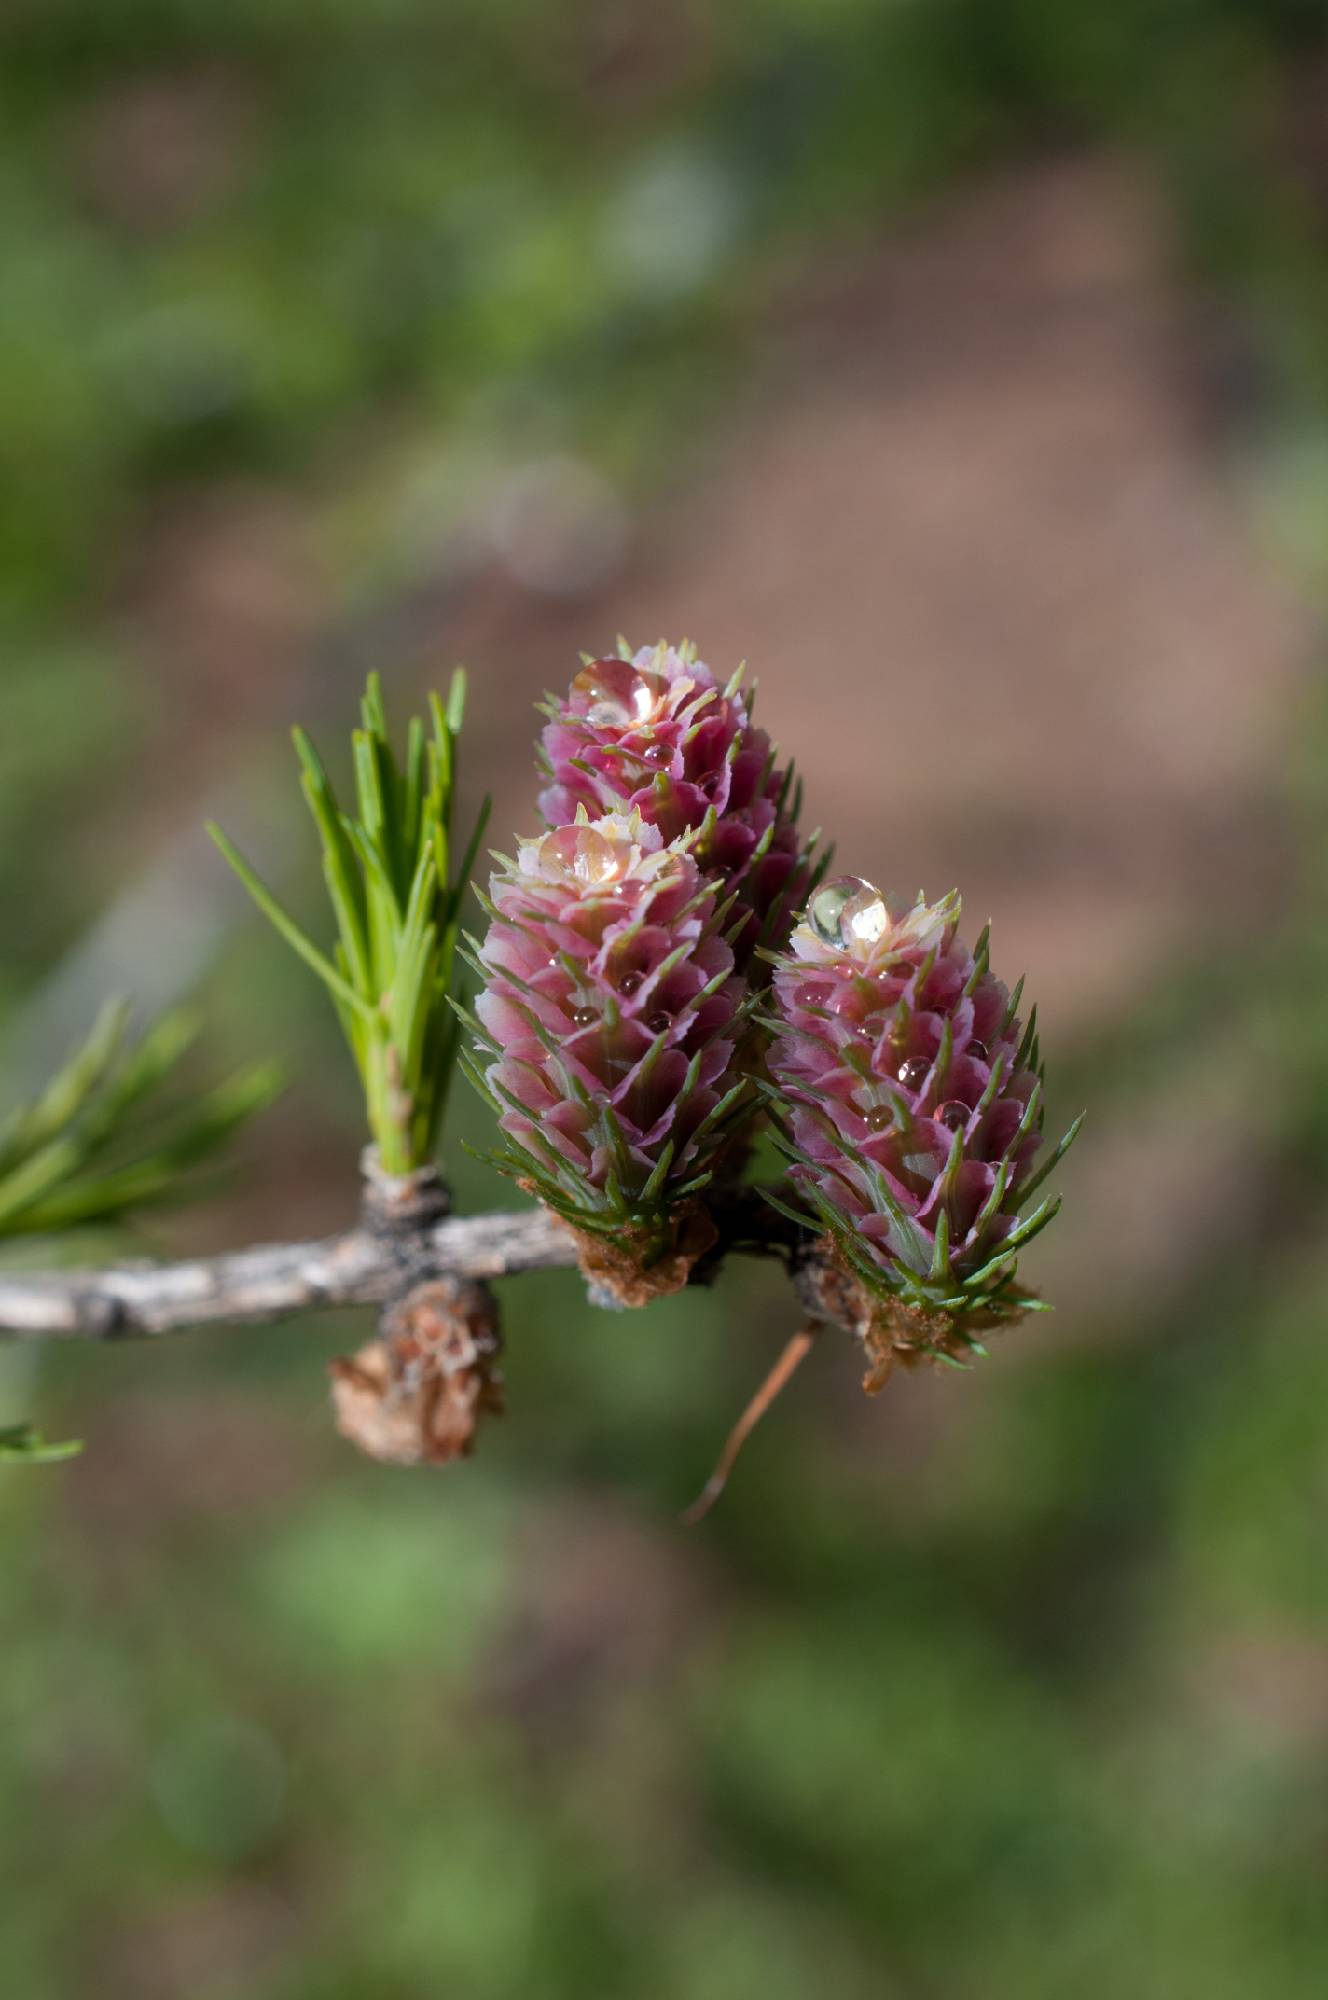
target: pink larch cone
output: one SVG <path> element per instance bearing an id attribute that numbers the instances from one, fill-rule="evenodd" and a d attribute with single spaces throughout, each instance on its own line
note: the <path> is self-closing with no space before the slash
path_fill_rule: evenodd
<path id="1" fill-rule="evenodd" d="M 620 1260 L 642 1269 L 672 1255 L 743 1108 L 748 1088 L 733 1068 L 746 1000 L 724 932 L 728 914 L 684 842 L 671 845 L 636 813 L 586 817 L 521 845 L 517 857 L 491 878 L 491 922 L 476 964 L 485 984 L 474 1010 L 488 1064 L 471 1072 L 497 1109 L 509 1146 L 495 1159 L 580 1231 L 603 1238 Z"/>
<path id="2" fill-rule="evenodd" d="M 752 724 L 737 674 L 724 686 L 690 646 L 660 646 L 589 661 L 575 677 L 565 698 L 549 698 L 540 761 L 548 780 L 539 802 L 544 819 L 552 828 L 572 822 L 579 807 L 593 815 L 632 809 L 670 841 L 688 830 L 696 834 L 693 856 L 703 872 L 736 896 L 734 947 L 739 968 L 763 981 L 763 961 L 751 962 L 757 946 L 783 947 L 796 911 L 812 886 L 809 850 L 797 833 L 798 790 L 791 771 L 776 769 L 776 753 L 766 733 Z"/>
<path id="3" fill-rule="evenodd" d="M 978 1348 L 976 1332 L 1018 1316 L 1039 1302 L 1016 1288 L 1017 1253 L 1055 1214 L 1058 1203 L 1044 1202 L 1021 1222 L 1019 1212 L 1062 1156 L 1078 1125 L 1039 1168 L 1044 1096 L 1033 1015 L 1024 1029 L 1017 1017 L 1018 999 L 989 972 L 986 932 L 972 951 L 958 937 L 959 898 L 908 906 L 849 876 L 821 887 L 775 971 L 773 1037 L 767 1061 L 793 1158 L 789 1180 L 869 1299 L 876 1329 L 869 1343 L 880 1379 L 892 1353 L 958 1356 Z"/>

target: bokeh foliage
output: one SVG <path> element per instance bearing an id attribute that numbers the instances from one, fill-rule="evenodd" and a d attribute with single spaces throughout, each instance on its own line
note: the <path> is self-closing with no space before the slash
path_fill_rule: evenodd
<path id="1" fill-rule="evenodd" d="M 1162 973 L 1110 1035 L 1073 1052 L 1061 1088 L 1102 1120 L 1142 1102 L 1177 1054 L 1258 1068 L 1266 1165 L 1248 1207 L 1197 1248 L 1131 1338 L 1001 1360 L 941 1386 L 957 1418 L 931 1435 L 927 1384 L 899 1383 L 895 1411 L 862 1411 L 843 1357 L 824 1352 L 748 1458 L 701 1545 L 679 1556 L 672 1514 L 708 1469 L 721 1419 L 750 1388 L 759 1323 L 783 1308 L 757 1283 L 658 1307 L 644 1324 L 587 1317 L 568 1277 L 512 1286 L 514 1421 L 447 1487 L 352 1466 L 328 1437 L 316 1368 L 357 1325 L 266 1343 L 211 1336 L 150 1352 L 61 1354 L 44 1381 L 43 1409 L 103 1442 L 68 1473 L 5 1474 L 0 1512 L 0 1850 L 7 1984 L 30 2000 L 77 1992 L 275 2000 L 631 1994 L 645 2000 L 891 1995 L 1318 2000 L 1328 1964 L 1323 1683 L 1328 1611 L 1317 1525 L 1325 1478 L 1328 963 L 1323 942 L 1328 716 L 1312 713 L 1293 781 L 1299 871 L 1273 935 Z M 1022 151 L 1111 137 L 1156 164 L 1193 271 L 1240 307 L 1251 418 L 1295 431 L 1295 540 L 1323 555 L 1328 266 L 1321 224 L 1286 166 L 1279 108 L 1328 26 L 1311 0 L 1070 3 L 1065 0 L 749 0 L 724 10 L 645 9 L 620 48 L 594 5 L 433 6 L 427 0 L 15 1 L 1 30 L 0 593 L 6 698 L 21 703 L 24 754 L 0 742 L 0 888 L 17 924 L 3 977 L 11 996 L 92 913 L 64 800 L 107 779 L 109 723 L 128 720 L 101 621 L 104 590 L 136 521 L 180 483 L 260 472 L 309 489 L 347 601 L 390 594 L 414 573 L 417 495 L 446 515 L 465 482 L 438 469 L 528 426 L 585 443 L 629 484 L 667 472 L 672 435 L 702 428 L 750 352 L 752 278 L 789 246 L 864 232 L 955 179 Z M 151 180 L 112 201 L 86 148 L 124 89 L 163 81 L 199 88 L 242 125 L 239 164 L 181 206 Z M 706 230 L 634 258 L 623 217 L 668 213 L 659 188 L 705 190 Z M 882 1425 L 880 1454 L 841 1453 L 838 1437 L 867 1419 Z M 497 1198 L 467 1167 L 461 1197 Z M 251 1040 L 270 996 L 247 994 Z"/>
<path id="2" fill-rule="evenodd" d="M 173 1084 L 182 1059 L 199 1032 L 199 1021 L 183 1010 L 164 1016 L 135 1040 L 130 1035 L 131 1006 L 114 999 L 104 1005 L 86 1038 L 31 1102 L 14 1107 L 0 1123 L 0 1238 L 61 1235 L 120 1221 L 155 1203 L 184 1201 L 198 1194 L 198 1170 L 215 1158 L 235 1132 L 273 1099 L 280 1087 L 280 1075 L 272 1063 L 259 1064 L 191 1099 Z"/>

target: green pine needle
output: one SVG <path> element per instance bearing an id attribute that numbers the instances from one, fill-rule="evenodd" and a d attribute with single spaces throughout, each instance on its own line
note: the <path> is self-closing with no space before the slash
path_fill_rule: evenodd
<path id="1" fill-rule="evenodd" d="M 342 808 L 322 760 L 303 730 L 293 732 L 303 793 L 322 848 L 323 874 L 336 932 L 331 956 L 303 931 L 220 830 L 208 828 L 222 853 L 275 929 L 321 980 L 333 1000 L 362 1083 L 370 1132 L 387 1172 L 407 1174 L 434 1159 L 457 1053 L 458 1031 L 448 1005 L 458 992 L 462 908 L 488 812 L 487 800 L 459 854 L 453 837 L 457 745 L 465 709 L 465 675 L 457 670 L 445 701 L 431 695 L 427 717 L 410 720 L 401 764 L 393 751 L 381 678 L 370 675 L 361 706 L 361 726 L 352 732 L 353 809 Z"/>
<path id="2" fill-rule="evenodd" d="M 0 1427 L 0 1461 L 21 1461 L 29 1464 L 50 1463 L 71 1458 L 80 1454 L 83 1449 L 83 1443 L 77 1440 L 49 1441 L 29 1422 Z"/>
<path id="3" fill-rule="evenodd" d="M 272 1066 L 255 1067 L 199 1098 L 173 1101 L 162 1093 L 197 1034 L 197 1020 L 184 1010 L 160 1018 L 132 1047 L 128 1042 L 129 1006 L 117 999 L 104 1006 L 88 1036 L 34 1103 L 13 1112 L 0 1130 L 0 1237 L 38 1234 L 115 1221 L 145 1204 L 185 1198 L 195 1189 L 187 1171 L 215 1154 L 238 1127 L 271 1101 L 281 1081 Z"/>

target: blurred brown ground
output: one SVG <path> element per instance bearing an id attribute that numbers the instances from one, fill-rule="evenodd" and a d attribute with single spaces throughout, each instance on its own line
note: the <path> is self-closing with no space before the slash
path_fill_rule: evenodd
<path id="1" fill-rule="evenodd" d="M 722 672 L 744 657 L 760 681 L 760 717 L 806 774 L 808 820 L 833 830 L 842 867 L 934 894 L 960 880 L 972 918 L 996 917 L 1000 964 L 1024 968 L 1054 1028 L 1110 1013 L 1138 990 L 1139 975 L 1232 903 L 1274 892 L 1281 852 L 1269 791 L 1311 631 L 1307 614 L 1260 558 L 1215 435 L 1219 413 L 1204 401 L 1196 317 L 1170 275 L 1158 218 L 1141 187 L 1113 163 L 1089 162 L 1025 173 L 919 220 L 915 232 L 864 262 L 791 274 L 758 393 L 699 473 L 636 532 L 634 557 L 603 594 L 566 603 L 532 600 L 493 574 L 475 586 L 439 638 L 478 673 L 478 727 L 500 831 L 532 822 L 531 791 L 509 745 L 525 702 L 575 669 L 577 651 L 689 635 Z"/>

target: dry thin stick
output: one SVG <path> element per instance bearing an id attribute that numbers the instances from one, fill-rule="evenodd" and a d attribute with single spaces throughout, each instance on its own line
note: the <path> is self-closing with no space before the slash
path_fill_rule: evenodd
<path id="1" fill-rule="evenodd" d="M 0 1339 L 108 1339 L 158 1336 L 209 1325 L 270 1322 L 318 1310 L 387 1303 L 418 1283 L 445 1276 L 492 1278 L 531 1270 L 572 1266 L 576 1260 L 574 1239 L 552 1215 L 534 1207 L 526 1211 L 450 1218 L 391 1231 L 362 1226 L 320 1241 L 270 1244 L 215 1256 L 159 1264 L 139 1262 L 47 1273 L 7 1272 L 0 1276 Z"/>
<path id="2" fill-rule="evenodd" d="M 572 1267 L 578 1259 L 574 1237 L 557 1218 L 541 1208 L 461 1217 L 437 1216 L 410 1208 L 411 1176 L 371 1191 L 365 1210 L 377 1211 L 379 1226 L 371 1218 L 340 1235 L 315 1241 L 267 1244 L 214 1256 L 163 1263 L 125 1261 L 99 1268 L 0 1272 L 0 1340 L 109 1340 L 162 1336 L 197 1327 L 267 1323 L 321 1310 L 386 1304 L 419 1284 L 450 1276 L 490 1280 L 529 1271 Z M 789 1256 L 793 1240 L 787 1227 L 756 1191 L 744 1188 L 713 1205 L 720 1242 L 694 1281 L 712 1278 L 722 1251 Z"/>
<path id="3" fill-rule="evenodd" d="M 745 1442 L 804 1359 L 815 1341 L 816 1329 L 804 1329 L 793 1335 L 732 1429 L 713 1471 L 698 1497 L 680 1518 L 684 1525 L 694 1526 L 704 1519 L 722 1493 Z"/>

